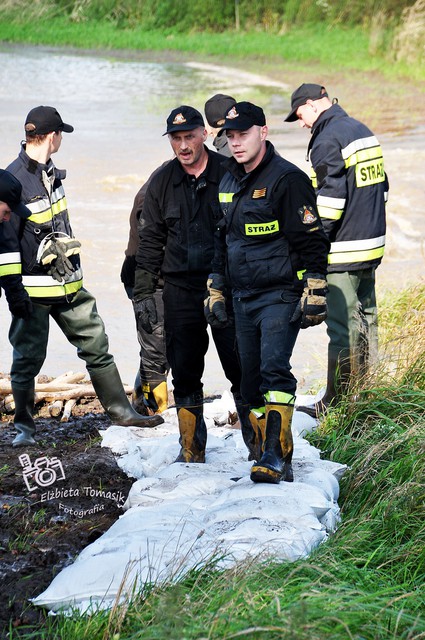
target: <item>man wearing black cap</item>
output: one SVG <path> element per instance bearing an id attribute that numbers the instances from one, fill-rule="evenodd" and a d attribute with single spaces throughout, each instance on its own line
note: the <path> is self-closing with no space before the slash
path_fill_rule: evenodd
<path id="1" fill-rule="evenodd" d="M 139 222 L 139 241 L 134 290 L 134 304 L 140 325 L 149 332 L 158 319 L 154 297 L 160 273 L 165 281 L 163 295 L 167 358 L 171 368 L 175 404 L 177 408 L 181 449 L 176 462 L 204 462 L 207 434 L 203 414 L 203 387 L 202 380 L 208 343 L 207 323 L 203 311 L 205 287 L 214 251 L 214 234 L 219 216 L 218 186 L 223 173 L 222 165 L 223 156 L 208 149 L 205 145 L 207 134 L 202 116 L 199 111 L 188 105 L 182 105 L 173 110 L 168 117 L 166 130 L 175 158 L 151 177 Z M 237 408 L 240 382 L 240 370 L 236 355 L 234 327 L 224 327 L 220 324 L 212 328 L 212 334 L 225 375 L 231 382 Z"/>
<path id="2" fill-rule="evenodd" d="M 168 393 L 167 382 L 169 367 L 166 356 L 163 301 L 162 297 L 163 289 L 163 279 L 159 278 L 154 296 L 157 315 L 157 321 L 152 327 L 152 333 L 147 333 L 136 320 L 137 336 L 140 347 L 140 365 L 135 379 L 132 403 L 136 410 L 143 412 L 156 412 L 160 413 L 168 408 Z M 147 189 L 152 176 L 150 176 L 135 196 L 129 220 L 130 225 L 128 242 L 121 271 L 121 278 L 128 296 L 132 299 L 135 278 L 136 260 L 136 255 L 138 244 L 138 223 L 141 213 Z M 218 135 L 228 109 L 236 102 L 232 97 L 222 94 L 216 94 L 207 100 L 204 107 L 206 117 L 209 127 L 207 127 L 208 133 L 213 136 L 213 145 L 218 153 L 230 157 L 226 135 Z M 154 176 L 169 161 L 167 161 L 153 172 Z"/>
<path id="3" fill-rule="evenodd" d="M 230 109 L 223 125 L 233 157 L 226 162 L 227 172 L 220 183 L 219 196 L 223 217 L 221 223 L 221 251 L 216 251 L 213 266 L 214 272 L 209 279 L 213 284 L 221 281 L 225 265 L 232 289 L 238 348 L 242 371 L 241 394 L 251 410 L 251 446 L 255 462 L 251 470 L 251 479 L 255 482 L 278 483 L 282 480 L 293 481 L 292 461 L 293 445 L 291 426 L 297 382 L 291 371 L 290 358 L 300 328 L 319 324 L 326 318 L 326 262 L 329 245 L 316 210 L 314 191 L 305 173 L 275 153 L 273 145 L 266 140 L 268 130 L 263 110 L 250 102 L 239 102 Z M 207 305 L 211 314 L 223 319 L 223 299 L 219 294 L 220 286 L 211 287 Z"/>
<path id="4" fill-rule="evenodd" d="M 377 315 L 375 288 L 375 272 L 384 254 L 386 223 L 385 205 L 388 183 L 384 168 L 382 151 L 377 139 L 365 125 L 351 117 L 334 101 L 330 100 L 324 86 L 309 83 L 301 85 L 292 95 L 290 112 L 284 121 L 290 122 L 299 120 L 300 126 L 312 130 L 307 152 L 312 165 L 312 181 L 316 191 L 318 211 L 331 244 L 328 262 L 328 306 L 327 329 L 329 337 L 327 383 L 325 394 L 318 403 L 310 407 L 297 408 L 316 418 L 327 411 L 330 404 L 335 404 L 347 389 L 353 374 L 362 375 L 367 371 L 368 362 L 376 357 L 378 348 Z"/>
<path id="5" fill-rule="evenodd" d="M 95 299 L 83 286 L 80 258 L 80 244 L 73 236 L 67 209 L 67 203 L 62 183 L 66 173 L 56 168 L 50 157 L 61 147 L 63 132 L 70 133 L 75 129 L 64 122 L 55 108 L 48 106 L 39 106 L 30 111 L 25 122 L 26 140 L 17 159 L 9 165 L 8 170 L 21 182 L 23 199 L 31 214 L 25 221 L 13 213 L 8 228 L 10 245 L 15 247 L 17 273 L 22 273 L 22 281 L 32 302 L 32 313 L 29 320 L 13 315 L 9 336 L 13 349 L 13 359 L 11 373 L 12 388 L 16 410 L 14 422 L 17 433 L 12 446 L 34 445 L 35 424 L 32 415 L 34 403 L 34 380 L 45 360 L 47 348 L 50 316 L 54 319 L 68 339 L 77 348 L 79 357 L 85 360 L 94 387 L 103 407 L 116 425 L 153 426 L 164 421 L 158 416 L 141 416 L 134 411 L 129 403 L 112 355 L 108 351 L 108 342 L 103 322 L 97 312 Z"/>
<path id="6" fill-rule="evenodd" d="M 208 132 L 213 138 L 213 145 L 218 152 L 230 158 L 231 154 L 228 145 L 227 138 L 222 130 L 222 126 L 225 120 L 225 116 L 228 111 L 236 102 L 234 98 L 225 94 L 216 94 L 206 101 L 204 108 L 206 119 L 209 126 Z"/>
<path id="7" fill-rule="evenodd" d="M 22 278 L 19 270 L 16 266 L 17 256 L 13 253 L 13 249 L 5 236 L 3 223 L 8 223 L 13 212 L 21 218 L 26 219 L 31 215 L 30 210 L 25 206 L 21 200 L 21 196 L 22 188 L 20 182 L 9 172 L 5 170 L 0 170 L 0 286 L 4 289 L 9 308 L 12 314 L 23 319 L 28 319 L 32 312 L 32 303 L 22 283 Z"/>

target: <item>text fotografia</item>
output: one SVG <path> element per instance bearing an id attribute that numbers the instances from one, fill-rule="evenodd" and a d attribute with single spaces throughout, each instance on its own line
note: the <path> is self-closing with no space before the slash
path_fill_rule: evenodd
<path id="1" fill-rule="evenodd" d="M 67 515 L 76 516 L 74 517 L 81 518 L 98 513 L 104 510 L 104 505 L 100 504 L 95 504 L 92 508 L 84 509 L 80 509 L 72 507 L 67 506 L 59 502 L 59 510 L 63 511 Z"/>
<path id="2" fill-rule="evenodd" d="M 41 494 L 41 502 L 60 499 L 69 498 L 87 497 L 92 498 L 98 498 L 115 501 L 119 507 L 123 506 L 125 500 L 125 496 L 122 491 L 108 491 L 94 488 L 90 486 L 86 486 L 81 488 L 55 488 L 47 491 Z"/>

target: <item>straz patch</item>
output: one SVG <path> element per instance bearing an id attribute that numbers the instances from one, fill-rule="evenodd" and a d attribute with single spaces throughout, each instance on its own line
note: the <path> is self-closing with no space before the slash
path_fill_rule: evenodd
<path id="1" fill-rule="evenodd" d="M 253 199 L 265 198 L 266 197 L 266 193 L 267 189 L 266 187 L 261 189 L 256 189 L 253 191 L 252 198 Z"/>
<path id="2" fill-rule="evenodd" d="M 385 175 L 383 162 L 383 158 L 376 159 L 360 163 L 356 167 L 356 187 L 362 187 L 377 184 L 385 180 Z"/>
<path id="3" fill-rule="evenodd" d="M 267 223 L 256 224 L 252 223 L 245 223 L 245 233 L 247 236 L 266 235 L 278 232 L 279 230 L 279 224 L 278 220 L 274 220 L 276 221 L 271 221 Z"/>
<path id="4" fill-rule="evenodd" d="M 311 224 L 317 221 L 318 217 L 311 206 L 302 205 L 304 206 L 298 210 L 298 213 L 300 217 L 303 224 Z"/>

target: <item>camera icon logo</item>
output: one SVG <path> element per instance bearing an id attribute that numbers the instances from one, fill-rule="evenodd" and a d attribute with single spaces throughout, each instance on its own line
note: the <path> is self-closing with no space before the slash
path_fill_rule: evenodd
<path id="1" fill-rule="evenodd" d="M 19 458 L 20 463 L 23 468 L 23 476 L 26 486 L 29 491 L 33 491 L 38 486 L 43 488 L 51 485 L 55 482 L 65 479 L 65 473 L 61 461 L 56 457 L 49 458 L 45 456 L 38 458 L 32 463 L 28 454 L 21 454 Z"/>

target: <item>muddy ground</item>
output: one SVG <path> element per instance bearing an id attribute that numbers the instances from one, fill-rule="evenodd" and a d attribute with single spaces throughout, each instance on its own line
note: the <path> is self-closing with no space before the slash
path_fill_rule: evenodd
<path id="1" fill-rule="evenodd" d="M 44 610 L 31 605 L 29 599 L 40 594 L 63 568 L 72 563 L 80 551 L 104 533 L 123 512 L 122 507 L 133 480 L 121 472 L 110 449 L 102 448 L 99 431 L 107 428 L 111 423 L 96 400 L 74 407 L 74 415 L 66 424 L 47 416 L 45 407 L 36 415 L 37 447 L 12 448 L 11 443 L 15 433 L 12 422 L 13 416 L 3 416 L 0 425 L 0 480 L 1 484 L 0 507 L 0 636 L 2 640 L 10 637 L 10 628 L 14 629 L 13 638 L 43 627 L 46 614 Z M 19 459 L 22 454 L 27 454 L 29 459 Z"/>

